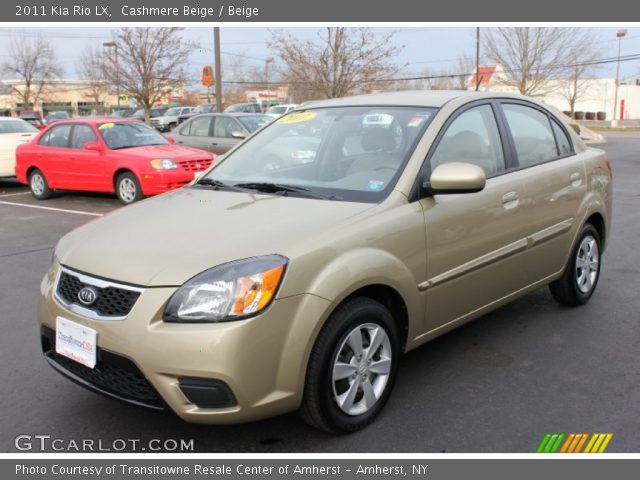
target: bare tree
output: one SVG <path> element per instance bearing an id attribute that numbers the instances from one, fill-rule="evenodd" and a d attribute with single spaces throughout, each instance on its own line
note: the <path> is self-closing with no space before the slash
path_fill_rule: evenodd
<path id="1" fill-rule="evenodd" d="M 84 95 L 94 103 L 98 104 L 102 104 L 108 99 L 110 91 L 110 86 L 103 73 L 104 69 L 104 52 L 92 46 L 87 46 L 80 54 L 76 67 L 76 71 L 79 77 L 87 82 L 87 93 Z M 97 113 L 104 113 L 103 110 Z"/>
<path id="2" fill-rule="evenodd" d="M 470 87 L 472 76 L 474 75 L 476 68 L 475 59 L 467 56 L 459 56 L 456 65 L 456 74 L 454 82 L 454 88 L 460 90 L 466 90 Z"/>
<path id="3" fill-rule="evenodd" d="M 57 62 L 54 51 L 50 44 L 40 36 L 33 38 L 25 37 L 11 41 L 10 56 L 8 60 L 1 65 L 2 74 L 10 79 L 20 80 L 19 84 L 10 86 L 11 92 L 18 97 L 25 107 L 34 106 L 53 80 L 60 77 L 62 71 Z"/>
<path id="4" fill-rule="evenodd" d="M 105 51 L 106 59 L 103 69 L 104 78 L 111 84 L 120 86 L 120 91 L 134 98 L 145 111 L 145 118 L 148 123 L 150 108 L 159 100 L 170 95 L 174 90 L 183 88 L 188 82 L 187 66 L 189 55 L 196 46 L 182 39 L 180 35 L 181 28 L 175 27 L 147 28 L 133 28 L 125 27 L 115 32 L 113 42 L 116 46 Z"/>
<path id="5" fill-rule="evenodd" d="M 402 49 L 392 43 L 395 32 L 378 35 L 370 28 L 328 27 L 319 33 L 316 40 L 302 41 L 285 32 L 273 32 L 268 44 L 275 56 L 280 58 L 286 65 L 283 75 L 288 81 L 303 87 L 307 95 L 317 95 L 326 98 L 342 97 L 377 81 L 388 77 L 399 69 L 391 62 Z"/>
<path id="6" fill-rule="evenodd" d="M 575 64 L 567 70 L 567 76 L 560 93 L 567 101 L 571 115 L 575 112 L 575 107 L 578 102 L 584 98 L 592 81 L 589 74 L 594 70 L 593 61 L 598 57 L 599 53 L 590 49 L 578 58 L 577 57 Z"/>
<path id="7" fill-rule="evenodd" d="M 504 70 L 504 77 L 501 81 L 502 84 L 516 88 L 523 95 L 537 95 L 546 93 L 550 87 L 550 80 L 561 78 L 565 76 L 568 68 L 579 61 L 590 48 L 589 30 L 576 28 L 542 27 L 498 27 L 489 29 L 485 35 L 484 51 L 487 58 L 501 66 Z"/>

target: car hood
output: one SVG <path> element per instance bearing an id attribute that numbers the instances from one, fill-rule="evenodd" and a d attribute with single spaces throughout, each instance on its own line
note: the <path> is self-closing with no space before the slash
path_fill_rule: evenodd
<path id="1" fill-rule="evenodd" d="M 117 150 L 115 152 L 125 152 L 129 155 L 135 155 L 141 157 L 150 159 L 163 158 L 169 158 L 177 161 L 184 160 L 189 160 L 209 158 L 211 154 L 208 154 L 202 150 L 184 146 L 174 145 L 151 145 L 147 146 L 133 147 Z"/>
<path id="2" fill-rule="evenodd" d="M 61 264 L 85 273 L 120 282 L 143 286 L 178 286 L 206 269 L 234 260 L 269 254 L 279 254 L 292 259 L 305 253 L 305 239 L 311 240 L 325 238 L 337 229 L 343 228 L 347 221 L 373 207 L 369 204 L 334 201 L 192 188 L 185 188 L 120 209 L 73 231 L 62 238 L 56 250 L 56 257 Z"/>

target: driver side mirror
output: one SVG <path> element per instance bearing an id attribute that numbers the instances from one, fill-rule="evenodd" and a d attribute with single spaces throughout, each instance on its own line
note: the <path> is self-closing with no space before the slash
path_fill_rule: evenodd
<path id="1" fill-rule="evenodd" d="M 247 136 L 244 132 L 240 131 L 234 131 L 230 133 L 232 137 L 238 139 L 245 139 Z"/>
<path id="2" fill-rule="evenodd" d="M 94 141 L 89 141 L 84 144 L 84 149 L 86 150 L 95 151 L 101 153 L 103 152 L 103 148 L 98 142 Z"/>
<path id="3" fill-rule="evenodd" d="M 479 166 L 467 163 L 446 163 L 436 167 L 433 171 L 430 177 L 429 182 L 424 185 L 430 194 L 452 194 L 471 193 L 478 192 L 484 189 L 486 182 L 486 176 L 484 171 Z"/>

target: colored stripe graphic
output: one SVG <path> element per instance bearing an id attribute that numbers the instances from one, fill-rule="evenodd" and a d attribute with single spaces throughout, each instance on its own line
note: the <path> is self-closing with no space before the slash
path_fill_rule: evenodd
<path id="1" fill-rule="evenodd" d="M 567 434 L 554 432 L 545 434 L 537 449 L 537 453 L 603 453 L 606 449 L 613 436 L 613 433 L 571 433 Z M 583 449 L 586 442 L 586 447 Z"/>

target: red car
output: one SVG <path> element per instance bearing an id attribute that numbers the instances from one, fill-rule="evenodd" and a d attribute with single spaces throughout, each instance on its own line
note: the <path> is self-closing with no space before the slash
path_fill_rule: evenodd
<path id="1" fill-rule="evenodd" d="M 20 145 L 16 152 L 16 175 L 19 181 L 29 185 L 34 197 L 42 200 L 50 197 L 55 189 L 90 191 L 99 192 L 115 192 L 121 202 L 127 205 L 146 196 L 158 194 L 183 186 L 212 164 L 214 155 L 198 149 L 174 145 L 170 138 L 165 138 L 154 129 L 136 120 L 107 118 L 92 118 L 56 122 L 47 128 L 30 142 Z"/>

